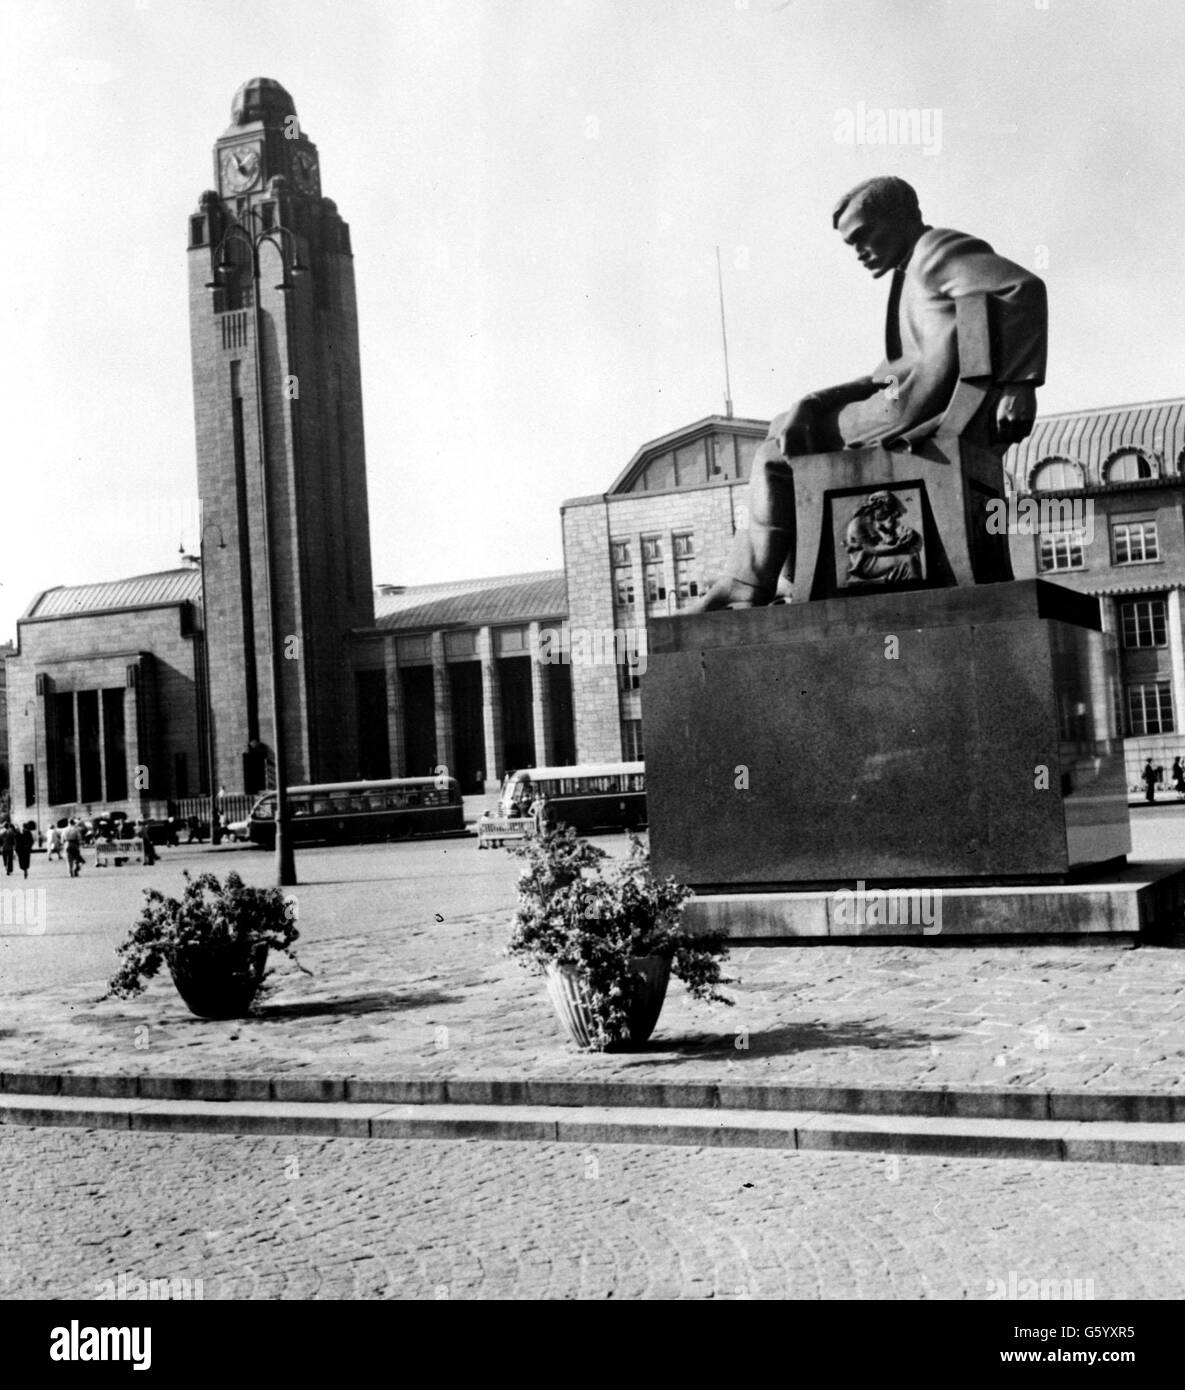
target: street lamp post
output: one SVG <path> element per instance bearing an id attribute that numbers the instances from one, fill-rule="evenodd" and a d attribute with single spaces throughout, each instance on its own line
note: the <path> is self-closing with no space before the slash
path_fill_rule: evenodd
<path id="1" fill-rule="evenodd" d="M 247 208 L 250 227 L 238 221 L 229 227 L 219 243 L 215 279 L 206 286 L 214 291 L 230 283 L 239 270 L 229 251 L 232 241 L 239 241 L 247 248 L 250 260 L 254 317 L 256 406 L 262 499 L 262 519 L 265 559 L 265 584 L 270 652 L 270 690 L 273 718 L 276 810 L 275 819 L 275 856 L 277 883 L 283 887 L 297 884 L 287 796 L 287 773 L 283 714 L 281 698 L 281 637 L 275 600 L 276 588 L 275 560 L 270 538 L 268 455 L 262 355 L 261 249 L 266 242 L 279 253 L 284 277 L 276 289 L 287 293 L 295 287 L 290 277 L 302 274 L 306 268 L 300 263 L 294 233 L 284 226 L 265 226 L 257 210 Z"/>

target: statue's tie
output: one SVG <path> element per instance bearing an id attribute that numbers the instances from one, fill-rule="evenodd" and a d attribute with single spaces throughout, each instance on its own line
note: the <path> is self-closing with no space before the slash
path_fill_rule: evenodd
<path id="1" fill-rule="evenodd" d="M 894 270 L 887 309 L 885 338 L 886 342 L 886 360 L 891 362 L 900 357 L 902 349 L 899 318 L 900 301 L 905 271 L 899 268 Z"/>

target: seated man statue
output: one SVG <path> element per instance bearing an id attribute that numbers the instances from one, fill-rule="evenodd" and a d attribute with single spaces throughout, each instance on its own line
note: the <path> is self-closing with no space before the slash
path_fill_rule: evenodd
<path id="1" fill-rule="evenodd" d="M 996 254 L 986 242 L 958 231 L 926 226 L 913 187 L 897 177 L 876 177 L 857 185 L 834 207 L 833 225 L 875 279 L 892 272 L 886 324 L 886 358 L 871 375 L 811 393 L 771 422 L 768 438 L 754 456 L 749 491 L 749 530 L 737 533 L 728 573 L 714 584 L 699 605 L 699 611 L 759 606 L 774 601 L 780 575 L 794 543 L 793 475 L 788 460 L 798 456 L 880 445 L 892 448 L 937 432 L 959 381 L 957 301 L 972 295 L 987 299 L 991 347 L 992 395 L 986 405 L 979 437 L 968 431 L 963 437 L 1001 451 L 1030 434 L 1036 416 L 1036 388 L 1044 382 L 1047 322 L 1045 288 L 1040 278 Z M 893 562 L 907 566 L 907 556 Z"/>

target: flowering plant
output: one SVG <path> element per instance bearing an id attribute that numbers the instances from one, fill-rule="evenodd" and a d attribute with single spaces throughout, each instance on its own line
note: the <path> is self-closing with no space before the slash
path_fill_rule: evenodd
<path id="1" fill-rule="evenodd" d="M 146 902 L 126 941 L 118 948 L 119 966 L 109 983 L 106 997 L 127 998 L 139 993 L 164 964 L 172 965 L 179 954 L 195 948 L 225 957 L 229 970 L 241 969 L 262 947 L 285 952 L 302 971 L 292 946 L 299 935 L 295 900 L 284 896 L 279 889 L 246 887 L 237 873 L 228 873 L 224 887 L 213 873 L 192 877 L 185 871 L 186 886 L 180 900 L 166 896 L 155 889 L 144 889 Z"/>
<path id="2" fill-rule="evenodd" d="M 629 857 L 604 868 L 605 852 L 567 829 L 547 837 L 534 837 L 511 847 L 509 851 L 526 861 L 518 883 L 518 902 L 507 952 L 536 973 L 544 973 L 548 966 L 573 966 L 583 973 L 601 1048 L 622 1031 L 637 978 L 630 968 L 636 958 L 657 956 L 669 961 L 671 970 L 696 1000 L 733 1003 L 719 988 L 725 981 L 719 966 L 728 953 L 722 935 L 691 935 L 680 927 L 683 906 L 692 891 L 671 878 L 660 879 L 653 875 L 645 846 L 631 833 Z"/>

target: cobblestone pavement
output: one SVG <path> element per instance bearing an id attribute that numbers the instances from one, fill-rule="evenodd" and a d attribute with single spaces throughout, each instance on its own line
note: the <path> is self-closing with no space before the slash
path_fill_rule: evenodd
<path id="1" fill-rule="evenodd" d="M 693 1005 L 675 981 L 654 1038 L 643 1052 L 607 1056 L 581 1055 L 565 1043 L 541 984 L 503 956 L 513 901 L 514 860 L 457 841 L 304 853 L 298 897 L 306 978 L 281 960 L 272 996 L 250 1020 L 200 1021 L 190 1015 L 165 977 L 135 1001 L 97 1003 L 111 959 L 68 984 L 30 989 L 27 970 L 5 971 L 5 961 L 76 948 L 75 938 L 7 935 L 0 944 L 0 1069 L 122 1073 L 414 1077 L 561 1077 L 645 1080 L 725 1080 L 834 1085 L 968 1085 L 1185 1091 L 1185 950 L 1100 944 L 1001 946 L 906 945 L 752 947 L 733 951 L 736 1007 Z M 139 901 L 139 881 L 111 878 L 101 884 L 103 922 L 132 919 Z M 218 868 L 241 867 L 249 881 L 267 882 L 268 856 L 232 852 Z M 1176 837 L 1183 819 L 1152 811 L 1166 844 Z M 78 941 L 88 940 L 87 897 L 74 897 Z"/>
<path id="2" fill-rule="evenodd" d="M 415 1142 L 144 1135 L 48 1129 L 0 1130 L 0 1187 L 5 1215 L 0 1245 L 4 1298 L 90 1298 L 136 1288 L 135 1280 L 186 1280 L 202 1298 L 750 1298 L 983 1299 L 1056 1280 L 1047 1296 L 1178 1300 L 1185 1295 L 1185 1183 L 1179 1169 L 643 1147 L 425 1141 Z"/>

